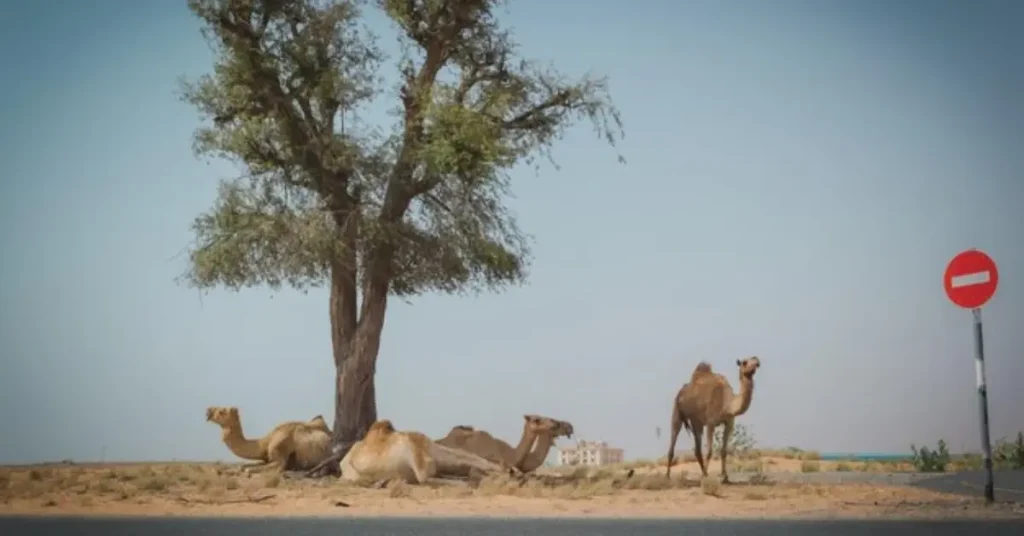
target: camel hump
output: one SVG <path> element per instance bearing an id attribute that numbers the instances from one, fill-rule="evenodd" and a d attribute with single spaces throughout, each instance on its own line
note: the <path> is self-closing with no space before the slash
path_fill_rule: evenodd
<path id="1" fill-rule="evenodd" d="M 452 431 L 456 431 L 471 432 L 475 431 L 475 430 L 472 426 L 464 425 L 457 425 L 452 428 Z"/>
<path id="2" fill-rule="evenodd" d="M 710 364 L 706 362 L 702 361 L 695 368 L 692 375 L 694 378 L 700 375 L 712 373 L 712 369 Z"/>
<path id="3" fill-rule="evenodd" d="M 395 432 L 395 429 L 392 422 L 387 419 L 380 419 L 372 424 L 368 430 L 367 435 L 372 434 L 390 435 Z"/>

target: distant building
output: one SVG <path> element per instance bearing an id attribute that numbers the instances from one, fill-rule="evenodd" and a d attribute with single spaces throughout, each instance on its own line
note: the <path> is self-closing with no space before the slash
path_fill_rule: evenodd
<path id="1" fill-rule="evenodd" d="M 579 440 L 575 446 L 559 450 L 559 464 L 565 466 L 577 465 L 596 466 L 620 463 L 624 460 L 624 449 L 611 447 L 605 442 Z"/>

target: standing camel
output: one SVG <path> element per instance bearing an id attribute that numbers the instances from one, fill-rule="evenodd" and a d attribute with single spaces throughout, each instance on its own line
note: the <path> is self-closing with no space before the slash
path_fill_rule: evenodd
<path id="1" fill-rule="evenodd" d="M 722 482 L 729 482 L 726 465 L 728 443 L 733 430 L 735 417 L 744 414 L 750 407 L 754 386 L 754 376 L 760 366 L 759 358 L 755 356 L 736 361 L 739 371 L 740 393 L 736 394 L 725 377 L 712 371 L 710 364 L 702 362 L 695 367 L 690 382 L 681 388 L 675 398 L 673 406 L 671 439 L 668 454 L 666 476 L 670 477 L 676 443 L 681 428 L 685 427 L 693 436 L 694 452 L 704 477 L 708 476 L 707 466 L 710 462 L 712 455 L 711 449 L 715 427 L 722 424 L 724 428 L 721 449 L 721 466 Z M 705 428 L 708 450 L 707 465 L 702 455 L 701 435 Z"/>

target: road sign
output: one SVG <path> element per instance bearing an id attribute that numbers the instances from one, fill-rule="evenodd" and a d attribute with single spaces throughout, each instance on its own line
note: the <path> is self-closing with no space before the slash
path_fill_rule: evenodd
<path id="1" fill-rule="evenodd" d="M 980 250 L 972 249 L 957 254 L 948 264 L 944 276 L 943 281 L 946 294 L 953 303 L 963 308 L 972 309 L 979 308 L 989 301 L 995 293 L 998 285 L 998 272 L 995 262 L 986 254 Z"/>
<path id="2" fill-rule="evenodd" d="M 986 480 L 984 491 L 986 501 L 990 503 L 994 502 L 994 488 L 987 399 L 984 359 L 983 329 L 980 308 L 992 298 L 998 286 L 998 271 L 995 263 L 986 253 L 972 248 L 958 254 L 948 263 L 943 280 L 946 294 L 953 303 L 963 308 L 971 309 L 974 320 L 975 350 L 975 362 L 983 458 Z"/>

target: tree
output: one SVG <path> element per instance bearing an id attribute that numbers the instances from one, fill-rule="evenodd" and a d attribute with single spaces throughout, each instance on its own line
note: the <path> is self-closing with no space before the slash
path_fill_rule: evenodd
<path id="1" fill-rule="evenodd" d="M 194 219 L 189 268 L 180 280 L 203 290 L 219 286 L 234 290 L 255 286 L 328 287 L 332 349 L 336 372 L 334 454 L 316 474 L 337 470 L 337 462 L 376 418 L 374 374 L 389 295 L 407 297 L 431 291 L 451 293 L 501 289 L 524 280 L 530 255 L 527 241 L 503 203 L 509 183 L 508 170 L 521 163 L 536 163 L 536 155 L 551 157 L 552 144 L 573 124 L 585 118 L 612 147 L 622 136 L 620 116 L 610 99 L 605 78 L 588 77 L 572 82 L 558 72 L 515 57 L 515 43 L 494 17 L 495 0 L 379 0 L 373 3 L 397 25 L 402 51 L 399 65 L 398 119 L 389 130 L 359 121 L 366 105 L 387 93 L 378 70 L 386 60 L 374 36 L 359 23 L 365 0 L 188 0 L 216 54 L 213 72 L 183 85 L 182 96 L 209 121 L 194 133 L 197 155 L 228 158 L 238 163 L 241 176 L 222 182 L 214 206 Z"/>

